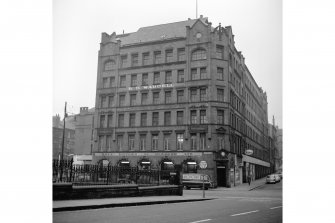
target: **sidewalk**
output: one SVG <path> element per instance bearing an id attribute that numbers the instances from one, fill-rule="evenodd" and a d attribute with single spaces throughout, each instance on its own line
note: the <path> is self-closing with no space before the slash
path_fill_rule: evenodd
<path id="1" fill-rule="evenodd" d="M 117 198 L 95 199 L 73 200 L 53 201 L 53 212 L 68 211 L 104 208 L 132 206 L 147 205 L 169 203 L 176 203 L 185 202 L 200 201 L 207 200 L 216 199 L 216 197 L 208 198 L 199 198 L 199 195 L 185 195 L 181 196 L 159 196 L 137 197 L 123 197 Z M 265 184 L 265 177 L 251 182 L 250 186 L 246 183 L 230 188 L 223 188 L 209 189 L 215 191 L 250 191 L 255 189 Z"/>
<path id="2" fill-rule="evenodd" d="M 224 190 L 235 191 L 250 191 L 255 189 L 265 184 L 266 182 L 266 178 L 262 178 L 251 182 L 250 187 L 248 183 L 244 183 L 236 186 L 235 187 L 227 188 L 218 188 L 213 190 L 215 190 L 222 191 L 220 190 L 226 191 Z"/>

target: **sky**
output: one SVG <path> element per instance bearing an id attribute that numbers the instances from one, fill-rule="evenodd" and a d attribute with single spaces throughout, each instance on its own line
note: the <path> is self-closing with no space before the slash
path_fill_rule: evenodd
<path id="1" fill-rule="evenodd" d="M 78 114 L 80 107 L 94 107 L 95 101 L 98 54 L 102 31 L 110 34 L 114 32 L 118 34 L 131 32 L 135 32 L 141 27 L 176 22 L 196 18 L 196 0 L 171 0 L 167 1 L 159 0 L 146 0 L 138 1 L 124 0 L 120 1 L 112 0 L 53 0 L 53 104 L 52 115 L 59 114 L 63 118 L 65 101 L 66 101 L 69 114 Z M 268 119 L 272 124 L 272 117 L 275 116 L 275 124 L 282 128 L 282 4 L 281 0 L 254 0 L 250 1 L 240 0 L 229 1 L 225 0 L 198 0 L 198 14 L 208 18 L 214 28 L 220 24 L 224 26 L 231 26 L 235 37 L 235 46 L 245 56 L 245 62 L 257 83 L 267 93 L 268 105 Z"/>

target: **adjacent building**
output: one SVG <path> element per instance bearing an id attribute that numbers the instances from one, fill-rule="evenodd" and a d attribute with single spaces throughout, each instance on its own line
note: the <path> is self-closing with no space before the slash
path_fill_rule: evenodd
<path id="1" fill-rule="evenodd" d="M 66 159 L 70 159 L 74 152 L 75 138 L 75 131 L 74 118 L 75 117 L 71 116 L 66 119 L 65 127 L 64 142 L 63 158 Z M 53 159 L 61 159 L 62 148 L 63 138 L 63 123 L 60 119 L 60 115 L 55 115 L 57 116 L 53 116 L 53 148 Z"/>
<path id="2" fill-rule="evenodd" d="M 267 95 L 257 84 L 247 67 L 242 53 L 236 49 L 231 27 L 213 26 L 206 17 L 140 28 L 138 31 L 119 35 L 102 33 L 98 61 L 98 65 L 94 130 L 93 163 L 104 165 L 134 166 L 145 169 L 162 169 L 179 170 L 185 173 L 196 172 L 209 174 L 217 186 L 232 187 L 246 181 L 248 174 L 254 179 L 262 177 L 270 172 L 268 130 Z M 207 169 L 200 169 L 199 164 L 201 160 L 207 163 Z"/>

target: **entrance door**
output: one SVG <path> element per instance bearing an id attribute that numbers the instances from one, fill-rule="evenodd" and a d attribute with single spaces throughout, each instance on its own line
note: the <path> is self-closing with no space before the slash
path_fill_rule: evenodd
<path id="1" fill-rule="evenodd" d="M 226 187 L 226 167 L 224 166 L 217 166 L 217 179 L 218 187 Z"/>

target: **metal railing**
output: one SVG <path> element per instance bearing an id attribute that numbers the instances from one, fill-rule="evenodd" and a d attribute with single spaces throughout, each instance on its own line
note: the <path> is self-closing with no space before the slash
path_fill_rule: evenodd
<path id="1" fill-rule="evenodd" d="M 180 173 L 176 171 L 166 170 L 142 170 L 137 167 L 128 167 L 95 165 L 91 164 L 79 165 L 74 165 L 72 161 L 67 161 L 65 160 L 62 162 L 58 160 L 53 160 L 53 182 L 64 182 L 73 183 L 73 185 L 107 185 L 130 184 L 136 184 L 140 186 L 165 185 L 180 185 Z"/>

